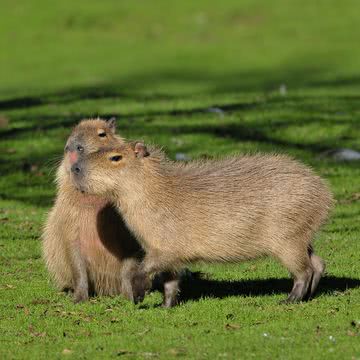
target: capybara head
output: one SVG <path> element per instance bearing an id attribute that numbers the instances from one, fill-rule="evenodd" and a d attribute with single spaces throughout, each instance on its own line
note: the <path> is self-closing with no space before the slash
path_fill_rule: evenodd
<path id="1" fill-rule="evenodd" d="M 64 151 L 64 162 L 67 173 L 70 173 L 70 169 L 73 164 L 78 161 L 79 157 L 98 151 L 101 147 L 108 146 L 115 146 L 123 142 L 121 137 L 115 135 L 116 123 L 116 118 L 111 118 L 110 120 L 96 119 L 90 119 L 81 121 L 73 130 L 66 143 Z"/>
<path id="2" fill-rule="evenodd" d="M 71 177 L 75 186 L 81 191 L 87 193 L 105 196 L 114 191 L 115 187 L 121 183 L 130 185 L 131 181 L 136 181 L 134 177 L 139 178 L 143 164 L 144 159 L 150 155 L 145 145 L 141 142 L 135 142 L 133 143 L 125 143 L 119 146 L 103 148 L 96 152 L 79 157 L 78 161 L 71 166 Z M 135 177 L 132 175 L 136 173 Z"/>

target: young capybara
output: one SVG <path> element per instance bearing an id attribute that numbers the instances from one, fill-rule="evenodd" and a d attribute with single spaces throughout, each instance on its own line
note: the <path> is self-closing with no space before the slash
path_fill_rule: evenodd
<path id="1" fill-rule="evenodd" d="M 287 268 L 294 278 L 294 285 L 287 299 L 290 303 L 312 296 L 325 269 L 324 261 L 314 254 L 311 242 L 315 234 L 328 217 L 332 204 L 332 196 L 323 180 L 304 165 L 284 155 L 261 155 L 229 157 L 221 160 L 196 161 L 185 164 L 167 160 L 161 151 L 148 149 L 141 143 L 124 144 L 85 156 L 72 166 L 72 179 L 76 187 L 85 193 L 101 195 L 114 202 L 125 221 L 141 243 L 146 253 L 142 266 L 144 277 L 162 271 L 176 270 L 185 264 L 199 260 L 209 262 L 236 262 L 265 255 L 274 256 Z M 139 290 L 137 296 L 142 297 L 144 293 Z"/>
<path id="2" fill-rule="evenodd" d="M 112 146 L 123 142 L 122 138 L 115 134 L 115 118 L 108 121 L 97 119 L 81 121 L 74 129 L 66 144 L 64 157 L 57 171 L 57 183 L 58 191 L 55 203 L 48 217 L 43 234 L 43 253 L 47 267 L 59 289 L 70 289 L 74 291 L 74 302 L 85 301 L 91 292 L 101 295 L 109 295 L 122 294 L 127 298 L 133 300 L 132 279 L 143 256 L 143 252 L 140 245 L 128 230 L 122 218 L 108 200 L 95 195 L 86 195 L 77 191 L 70 179 L 70 168 L 80 157 L 98 150 L 103 146 Z M 163 275 L 165 295 L 164 306 L 172 306 L 176 303 L 178 290 L 178 277 L 169 277 Z"/>

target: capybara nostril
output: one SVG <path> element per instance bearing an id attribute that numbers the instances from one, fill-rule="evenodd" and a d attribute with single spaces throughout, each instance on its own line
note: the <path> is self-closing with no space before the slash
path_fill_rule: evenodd
<path id="1" fill-rule="evenodd" d="M 74 164 L 73 166 L 72 164 L 71 170 L 73 173 L 77 175 L 81 173 L 81 169 L 79 165 L 78 164 Z"/>

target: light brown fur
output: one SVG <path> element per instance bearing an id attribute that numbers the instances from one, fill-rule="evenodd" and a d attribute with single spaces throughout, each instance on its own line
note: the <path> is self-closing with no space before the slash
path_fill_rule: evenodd
<path id="1" fill-rule="evenodd" d="M 78 188 L 88 193 L 101 195 L 116 203 L 119 211 L 146 251 L 143 268 L 146 275 L 166 270 L 175 270 L 185 264 L 199 260 L 209 262 L 220 261 L 235 262 L 266 255 L 276 257 L 294 277 L 294 286 L 287 301 L 298 301 L 313 294 L 324 270 L 324 262 L 313 253 L 311 242 L 315 234 L 328 217 L 332 204 L 332 196 L 323 180 L 304 165 L 284 155 L 260 155 L 231 157 L 220 160 L 191 162 L 186 164 L 172 162 L 166 159 L 160 151 L 153 150 L 149 153 L 143 144 L 139 143 L 132 147 L 126 144 L 83 157 L 77 164 L 79 172 L 72 174 L 72 179 Z"/>

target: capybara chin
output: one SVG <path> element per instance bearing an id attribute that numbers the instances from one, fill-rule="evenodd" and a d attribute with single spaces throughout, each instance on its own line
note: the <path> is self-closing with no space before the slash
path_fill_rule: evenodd
<path id="1" fill-rule="evenodd" d="M 323 180 L 304 165 L 284 155 L 270 155 L 236 156 L 218 160 L 190 162 L 186 164 L 169 161 L 159 150 L 148 150 L 142 142 L 133 145 L 125 144 L 85 156 L 72 166 L 72 179 L 77 188 L 87 193 L 101 195 L 114 202 L 131 230 L 136 235 L 146 252 L 142 265 L 145 276 L 165 270 L 176 269 L 184 264 L 200 260 L 208 262 L 236 262 L 265 255 L 276 257 L 291 273 L 294 279 L 294 285 L 286 301 L 298 301 L 312 296 L 324 271 L 324 262 L 314 254 L 311 242 L 315 234 L 328 217 L 332 204 L 332 196 Z"/>

